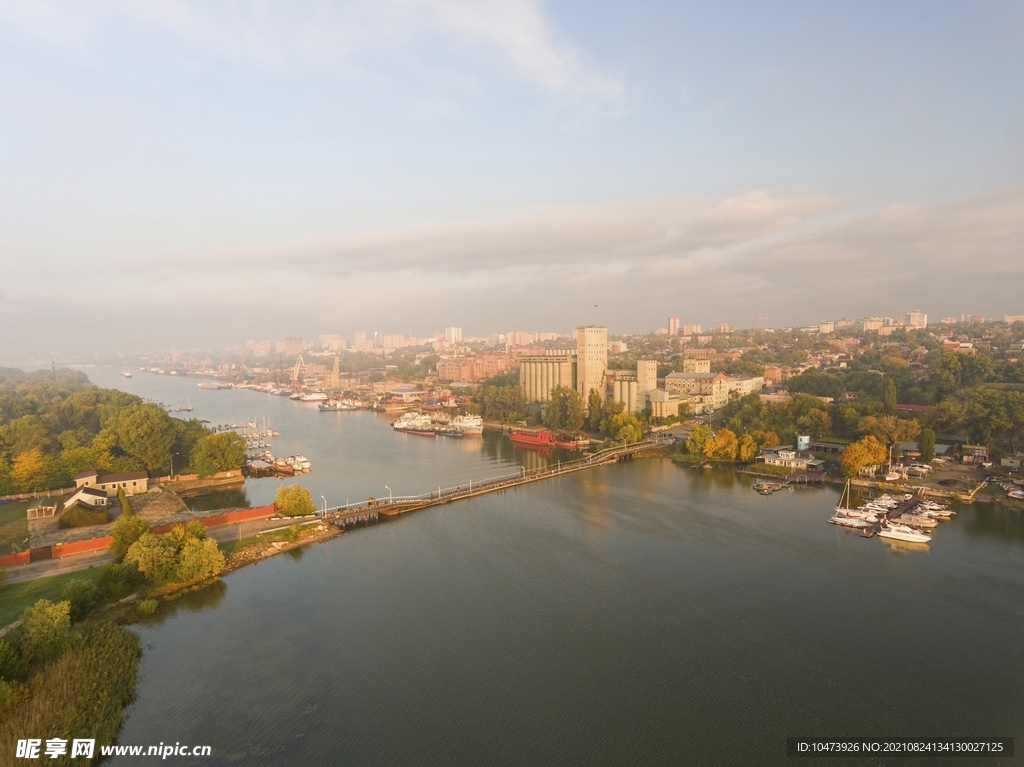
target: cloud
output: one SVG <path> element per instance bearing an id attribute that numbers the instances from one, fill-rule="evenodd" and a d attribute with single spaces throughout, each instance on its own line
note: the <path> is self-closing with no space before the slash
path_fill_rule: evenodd
<path id="1" fill-rule="evenodd" d="M 463 43 L 510 66 L 522 76 L 552 94 L 608 102 L 622 97 L 624 84 L 588 63 L 577 47 L 556 33 L 538 0 L 352 0 L 344 3 L 196 2 L 192 0 L 111 0 L 72 5 L 45 0 L 14 0 L 0 5 L 0 25 L 27 36 L 81 52 L 104 44 L 104 36 L 125 22 L 133 26 L 133 32 L 160 31 L 202 54 L 269 71 L 284 71 L 300 68 L 332 69 L 355 59 L 369 59 L 422 42 L 438 53 L 447 50 L 434 39 L 437 35 Z"/>

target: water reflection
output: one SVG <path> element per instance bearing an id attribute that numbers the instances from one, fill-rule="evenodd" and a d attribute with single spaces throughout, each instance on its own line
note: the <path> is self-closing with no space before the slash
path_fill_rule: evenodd
<path id="1" fill-rule="evenodd" d="M 976 537 L 988 536 L 1024 543 L 1024 514 L 1019 511 L 992 504 L 976 504 L 972 507 L 962 506 L 958 508 L 958 515 L 967 517 L 965 531 L 968 535 Z"/>

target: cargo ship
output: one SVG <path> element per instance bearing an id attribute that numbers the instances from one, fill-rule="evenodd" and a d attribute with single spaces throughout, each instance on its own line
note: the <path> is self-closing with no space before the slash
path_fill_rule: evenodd
<path id="1" fill-rule="evenodd" d="M 517 428 L 512 431 L 510 435 L 510 440 L 515 444 L 526 446 L 539 447 L 554 447 L 555 444 L 552 432 L 546 429 L 534 430 L 530 430 Z"/>
<path id="2" fill-rule="evenodd" d="M 429 416 L 417 413 L 406 413 L 391 424 L 395 430 L 422 436 L 428 436 L 432 437 L 436 436 L 436 432 Z"/>

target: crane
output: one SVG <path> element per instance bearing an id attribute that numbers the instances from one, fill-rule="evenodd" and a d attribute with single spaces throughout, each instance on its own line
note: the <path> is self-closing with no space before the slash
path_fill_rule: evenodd
<path id="1" fill-rule="evenodd" d="M 747 319 L 758 319 L 758 330 L 763 329 L 763 321 L 770 318 L 761 314 L 760 316 L 746 316 L 742 318 Z"/>
<path id="2" fill-rule="evenodd" d="M 291 380 L 291 386 L 294 388 L 299 388 L 302 384 L 302 378 L 304 378 L 306 370 L 306 366 L 302 354 L 299 353 L 292 371 Z"/>

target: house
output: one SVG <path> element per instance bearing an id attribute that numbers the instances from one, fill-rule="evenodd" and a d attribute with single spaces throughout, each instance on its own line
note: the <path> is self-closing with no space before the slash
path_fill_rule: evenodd
<path id="1" fill-rule="evenodd" d="M 964 444 L 961 449 L 962 463 L 973 464 L 980 464 L 988 461 L 988 454 L 986 446 Z"/>
<path id="2" fill-rule="evenodd" d="M 766 448 L 756 460 L 768 465 L 785 467 L 797 471 L 824 469 L 825 461 L 816 458 L 809 452 L 798 452 L 790 446 L 781 446 L 773 448 Z"/>
<path id="3" fill-rule="evenodd" d="M 105 509 L 107 506 L 108 494 L 104 491 L 94 487 L 84 486 L 80 486 L 69 496 L 63 502 L 64 512 L 77 506 L 81 506 L 88 510 Z"/>
<path id="4" fill-rule="evenodd" d="M 147 492 L 149 479 L 147 471 L 140 471 L 106 475 L 99 475 L 97 471 L 93 470 L 78 473 L 74 475 L 76 490 L 85 487 L 89 487 L 105 491 L 108 497 L 116 496 L 119 488 L 123 488 L 127 495 Z"/>

